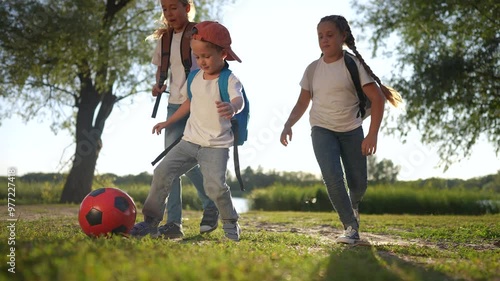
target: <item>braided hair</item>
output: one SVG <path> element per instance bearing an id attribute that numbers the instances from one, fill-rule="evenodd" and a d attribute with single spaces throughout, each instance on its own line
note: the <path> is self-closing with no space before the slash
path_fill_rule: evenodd
<path id="1" fill-rule="evenodd" d="M 353 36 L 349 25 L 347 21 L 343 16 L 337 15 L 332 15 L 321 18 L 319 23 L 330 22 L 334 24 L 338 28 L 340 32 L 346 36 L 344 43 L 349 49 L 351 49 L 369 75 L 375 80 L 380 87 L 383 93 L 386 98 L 394 107 L 398 107 L 402 102 L 402 98 L 400 94 L 394 89 L 390 87 L 383 85 L 380 80 L 378 76 L 376 76 L 358 51 L 355 44 L 355 40 Z"/>

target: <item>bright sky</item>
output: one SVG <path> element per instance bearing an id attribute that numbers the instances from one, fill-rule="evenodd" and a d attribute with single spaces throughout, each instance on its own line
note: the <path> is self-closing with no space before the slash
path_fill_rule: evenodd
<path id="1" fill-rule="evenodd" d="M 307 65 L 319 56 L 320 50 L 317 43 L 316 26 L 321 17 L 332 14 L 340 14 L 351 20 L 356 16 L 346 1 L 334 0 L 311 0 L 299 5 L 288 0 L 239 0 L 237 4 L 228 8 L 221 21 L 230 30 L 233 41 L 233 49 L 243 62 L 231 62 L 230 67 L 243 83 L 251 105 L 251 112 L 249 141 L 240 149 L 240 166 L 256 168 L 260 166 L 265 170 L 310 172 L 316 174 L 320 173 L 312 148 L 308 112 L 302 118 L 293 128 L 294 138 L 287 148 L 281 145 L 279 139 L 283 125 L 296 102 L 300 91 L 299 82 Z M 150 118 L 154 101 L 147 93 L 134 98 L 133 103 L 129 100 L 115 107 L 108 121 L 102 138 L 104 146 L 97 162 L 97 172 L 122 175 L 154 171 L 150 163 L 163 149 L 163 137 L 151 134 L 152 127 L 166 116 L 166 98 L 163 99 L 156 119 Z M 8 167 L 16 167 L 19 175 L 34 172 L 69 172 L 69 165 L 61 171 L 62 164 L 72 156 L 75 150 L 69 133 L 64 132 L 54 135 L 49 128 L 50 123 L 33 121 L 26 124 L 16 118 L 3 120 L 0 129 L 0 175 L 6 175 Z M 435 148 L 421 144 L 419 132 L 413 132 L 405 145 L 396 137 L 389 136 L 381 132 L 379 136 L 377 159 L 388 159 L 401 166 L 399 180 L 410 180 L 433 177 L 466 179 L 496 173 L 500 168 L 500 159 L 495 154 L 492 145 L 482 141 L 475 146 L 472 157 L 451 166 L 446 173 L 440 168 L 435 168 L 439 161 Z M 372 69 L 383 81 L 388 79 L 391 61 L 386 58 L 371 58 L 368 42 L 359 38 L 368 37 L 352 26 L 358 48 Z M 228 167 L 234 176 L 231 158 Z M 151 65 L 151 78 L 152 82 L 155 68 Z M 364 127 L 366 132 L 370 122 L 365 121 Z M 389 114 L 396 114 L 397 110 L 391 109 Z M 3 108 L 8 108 L 8 104 L 0 104 Z"/>

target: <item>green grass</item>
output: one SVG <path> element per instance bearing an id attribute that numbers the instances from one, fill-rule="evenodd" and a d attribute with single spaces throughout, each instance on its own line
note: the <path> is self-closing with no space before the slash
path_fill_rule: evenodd
<path id="1" fill-rule="evenodd" d="M 77 215 L 78 205 L 32 205 L 16 207 L 16 214 L 20 216 L 16 223 L 15 236 L 16 274 L 9 273 L 6 255 L 9 254 L 7 219 L 5 213 L 0 223 L 0 253 L 5 259 L 0 265 L 0 280 L 179 280 L 185 281 L 194 280 L 255 280 L 259 281 L 276 280 L 318 281 L 343 280 L 440 280 L 500 280 L 500 251 L 498 245 L 500 241 L 500 215 L 466 216 L 367 215 L 362 214 L 362 237 L 373 237 L 372 244 L 365 246 L 350 246 L 334 244 L 334 239 L 340 232 L 340 224 L 336 214 L 331 212 L 271 212 L 253 211 L 241 214 L 242 240 L 237 243 L 225 239 L 220 228 L 210 234 L 202 236 L 197 233 L 201 215 L 200 211 L 184 211 L 184 225 L 185 237 L 181 240 L 146 239 L 138 240 L 119 237 L 93 239 L 85 236 L 78 225 Z"/>

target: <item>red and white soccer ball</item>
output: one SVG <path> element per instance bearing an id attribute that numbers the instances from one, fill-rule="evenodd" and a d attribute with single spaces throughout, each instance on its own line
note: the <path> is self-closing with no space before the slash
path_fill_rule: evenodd
<path id="1" fill-rule="evenodd" d="M 112 234 L 126 234 L 131 230 L 135 223 L 136 217 L 136 207 L 132 198 L 125 192 L 117 188 L 100 188 L 89 193 L 83 200 L 80 205 L 79 214 L 79 223 L 84 233 L 91 237 L 104 236 L 108 236 Z"/>

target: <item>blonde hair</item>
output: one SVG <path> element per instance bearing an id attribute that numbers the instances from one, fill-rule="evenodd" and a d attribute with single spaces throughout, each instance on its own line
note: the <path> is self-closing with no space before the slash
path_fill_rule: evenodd
<path id="1" fill-rule="evenodd" d="M 355 40 L 351 32 L 350 26 L 347 21 L 343 16 L 335 15 L 326 16 L 321 19 L 319 23 L 330 22 L 334 24 L 338 28 L 341 33 L 345 33 L 346 39 L 344 43 L 348 48 L 352 50 L 365 69 L 372 78 L 376 81 L 385 97 L 389 103 L 393 105 L 394 107 L 398 107 L 402 104 L 403 100 L 400 94 L 394 89 L 388 86 L 383 85 L 380 80 L 378 76 L 375 75 L 371 69 L 367 64 L 361 55 L 357 50 L 355 43 Z"/>
<path id="2" fill-rule="evenodd" d="M 160 18 L 160 19 L 156 21 L 158 23 L 159 27 L 150 35 L 145 39 L 147 40 L 151 39 L 155 40 L 161 38 L 162 35 L 166 32 L 167 32 L 170 27 L 168 22 L 166 18 L 164 16 L 162 12 Z M 184 7 L 190 6 L 190 10 L 187 14 L 187 18 L 189 22 L 191 22 L 195 19 L 196 11 L 195 6 L 193 0 L 178 0 L 183 6 Z M 158 0 L 159 5 L 161 6 L 161 0 Z"/>

